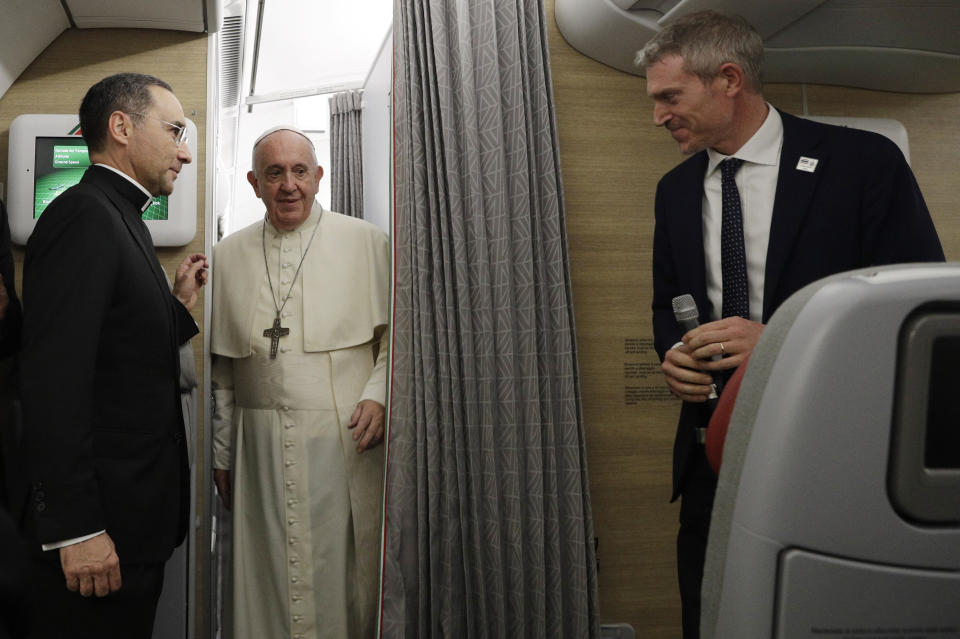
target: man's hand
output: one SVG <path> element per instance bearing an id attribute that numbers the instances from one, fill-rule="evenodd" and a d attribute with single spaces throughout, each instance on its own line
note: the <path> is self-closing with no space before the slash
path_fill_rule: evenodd
<path id="1" fill-rule="evenodd" d="M 702 325 L 684 335 L 682 339 L 690 354 L 698 363 L 698 368 L 705 371 L 716 371 L 736 368 L 750 355 L 764 329 L 763 324 L 738 317 L 730 317 Z M 721 355 L 719 360 L 713 361 L 713 357 Z"/>
<path id="2" fill-rule="evenodd" d="M 199 291 L 207 282 L 209 264 L 205 256 L 199 252 L 186 257 L 177 269 L 173 287 L 173 294 L 188 310 L 192 310 L 199 296 Z"/>
<path id="3" fill-rule="evenodd" d="M 60 548 L 59 552 L 67 589 L 73 592 L 79 591 L 82 596 L 88 597 L 94 594 L 99 598 L 121 589 L 121 576 L 118 557 L 112 540 L 107 533 L 102 533 L 88 540 Z"/>
<path id="4" fill-rule="evenodd" d="M 354 441 L 358 441 L 356 452 L 360 453 L 379 444 L 383 440 L 385 410 L 384 406 L 373 400 L 361 400 L 358 404 L 347 427 L 355 430 L 352 436 Z"/>
<path id="5" fill-rule="evenodd" d="M 9 298 L 7 290 L 4 283 L 2 275 L 0 275 L 0 320 L 4 319 L 6 310 L 9 304 Z"/>
<path id="6" fill-rule="evenodd" d="M 691 356 L 689 348 L 685 345 L 681 345 L 667 351 L 664 358 L 661 368 L 666 378 L 667 384 L 673 394 L 684 401 L 700 403 L 706 401 L 711 391 L 711 385 L 713 381 L 710 375 L 699 370 L 700 363 Z"/>
<path id="7" fill-rule="evenodd" d="M 214 469 L 214 482 L 221 500 L 226 510 L 230 511 L 232 508 L 232 494 L 230 470 L 222 469 Z"/>

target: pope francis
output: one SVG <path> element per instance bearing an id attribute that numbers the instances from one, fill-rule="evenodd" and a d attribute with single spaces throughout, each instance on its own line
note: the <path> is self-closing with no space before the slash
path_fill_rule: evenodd
<path id="1" fill-rule="evenodd" d="M 323 209 L 314 199 L 322 174 L 310 139 L 294 127 L 275 127 L 255 141 L 249 181 L 266 208 L 265 219 L 226 237 L 214 250 L 212 332 L 214 415 L 214 478 L 222 501 L 234 514 L 233 579 L 233 625 L 235 638 L 365 638 L 375 636 L 383 460 L 384 411 L 388 330 L 389 248 L 385 233 L 369 223 Z"/>

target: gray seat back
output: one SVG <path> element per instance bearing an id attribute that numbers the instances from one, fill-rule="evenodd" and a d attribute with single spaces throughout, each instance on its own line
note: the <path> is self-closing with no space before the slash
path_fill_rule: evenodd
<path id="1" fill-rule="evenodd" d="M 954 334 L 960 346 L 960 264 L 894 266 L 853 271 L 821 280 L 794 294 L 772 317 L 752 355 L 730 421 L 711 524 L 703 585 L 701 637 L 708 639 L 803 638 L 818 636 L 908 636 L 960 636 L 960 460 L 960 451 L 929 467 L 923 456 L 929 399 L 919 388 L 928 388 L 931 356 L 943 342 L 938 336 Z M 959 360 L 952 375 L 960 382 Z M 960 383 L 954 398 L 960 406 Z"/>

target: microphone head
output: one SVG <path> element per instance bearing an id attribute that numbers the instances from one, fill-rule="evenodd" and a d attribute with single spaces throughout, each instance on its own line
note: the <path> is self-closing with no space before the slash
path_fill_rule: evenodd
<path id="1" fill-rule="evenodd" d="M 695 300 L 691 294 L 683 294 L 672 299 L 672 306 L 675 317 L 678 322 L 682 322 L 692 320 L 697 320 L 699 315 Z"/>

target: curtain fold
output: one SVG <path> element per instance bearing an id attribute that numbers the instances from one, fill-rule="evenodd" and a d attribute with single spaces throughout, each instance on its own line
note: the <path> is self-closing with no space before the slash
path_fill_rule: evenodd
<path id="1" fill-rule="evenodd" d="M 394 216 L 395 278 L 392 367 L 386 496 L 382 636 L 426 639 L 436 637 L 598 637 L 597 582 L 557 140 L 543 6 L 539 0 L 395 0 L 395 211 Z"/>
<path id="2" fill-rule="evenodd" d="M 362 91 L 352 90 L 335 94 L 329 100 L 330 122 L 331 178 L 331 210 L 363 219 L 363 176 L 362 153 Z"/>

